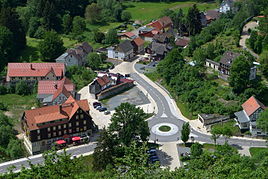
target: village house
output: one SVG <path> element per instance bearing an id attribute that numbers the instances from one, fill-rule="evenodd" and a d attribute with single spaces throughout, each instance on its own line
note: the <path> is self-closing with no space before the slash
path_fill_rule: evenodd
<path id="1" fill-rule="evenodd" d="M 75 85 L 68 79 L 64 77 L 64 78 L 58 81 L 45 81 L 43 80 L 38 82 L 38 91 L 37 98 L 40 102 L 41 104 L 46 105 L 55 105 L 64 103 L 68 98 L 70 96 L 74 96 L 72 97 L 76 98 Z"/>
<path id="2" fill-rule="evenodd" d="M 210 68 L 214 69 L 215 71 L 219 71 L 219 69 L 220 63 L 216 62 L 212 60 L 206 59 L 206 61 L 205 65 Z"/>
<path id="3" fill-rule="evenodd" d="M 241 55 L 238 53 L 233 52 L 229 51 L 226 51 L 223 55 L 221 59 L 220 60 L 220 65 L 219 69 L 220 73 L 219 77 L 224 78 L 222 79 L 227 79 L 230 74 L 230 72 L 231 66 L 234 60 L 239 56 Z M 256 78 L 257 69 L 256 66 L 252 66 L 250 70 L 250 74 L 249 79 L 252 80 Z"/>
<path id="4" fill-rule="evenodd" d="M 268 134 L 268 131 L 262 131 L 262 130 L 257 128 L 256 123 L 260 115 L 266 108 L 260 101 L 253 96 L 252 96 L 245 102 L 242 105 L 243 110 L 235 113 L 237 123 L 241 131 L 249 130 L 252 135 L 255 136 L 264 136 Z"/>
<path id="5" fill-rule="evenodd" d="M 126 40 L 122 42 L 115 47 L 114 46 L 110 47 L 107 48 L 108 52 L 108 58 L 115 59 L 123 60 L 126 61 L 132 59 L 134 56 L 134 48 L 130 40 Z"/>
<path id="6" fill-rule="evenodd" d="M 119 73 L 114 74 L 116 73 L 102 72 L 98 72 L 97 75 L 98 78 L 102 78 L 104 76 L 108 76 L 109 79 L 111 83 L 111 85 L 116 85 L 120 82 L 120 78 L 121 78 L 125 77 Z"/>
<path id="7" fill-rule="evenodd" d="M 150 54 L 150 58 L 155 61 L 158 61 L 163 59 L 163 57 L 164 59 L 166 55 L 172 48 L 172 46 L 168 45 L 169 44 L 155 42 L 153 41 L 146 49 L 146 53 Z"/>
<path id="8" fill-rule="evenodd" d="M 179 37 L 179 38 L 175 40 L 175 45 L 182 48 L 186 48 L 190 42 L 190 38 L 188 37 Z"/>
<path id="9" fill-rule="evenodd" d="M 100 93 L 102 91 L 110 87 L 111 85 L 112 87 L 113 82 L 111 81 L 107 75 L 103 75 L 105 76 L 97 77 L 89 86 L 89 91 L 90 93 L 95 95 Z"/>
<path id="10" fill-rule="evenodd" d="M 41 80 L 50 80 L 54 81 L 62 79 L 65 75 L 65 65 L 61 63 L 8 63 L 8 65 L 6 81 L 12 84 L 13 84 L 21 80 L 23 80 L 27 82 L 28 83 L 34 83 Z"/>
<path id="11" fill-rule="evenodd" d="M 173 26 L 173 23 L 170 17 L 166 16 L 165 16 L 161 18 L 146 25 L 148 27 L 153 27 L 153 28 L 162 32 L 166 32 L 165 31 Z"/>
<path id="12" fill-rule="evenodd" d="M 228 11 L 232 11 L 232 9 L 234 6 L 234 1 L 232 0 L 223 0 L 220 6 L 219 11 L 219 12 L 223 13 L 227 13 Z"/>
<path id="13" fill-rule="evenodd" d="M 39 153 L 50 149 L 55 142 L 59 144 L 70 143 L 80 141 L 82 136 L 87 135 L 92 135 L 97 129 L 97 127 L 92 120 L 92 118 L 89 113 L 90 109 L 87 100 L 75 100 L 71 95 L 66 102 L 60 105 L 47 106 L 35 109 L 27 110 L 23 113 L 21 120 L 22 128 L 24 132 L 24 144 L 27 150 L 31 155 Z"/>
<path id="14" fill-rule="evenodd" d="M 93 48 L 86 42 L 84 42 L 81 44 L 76 46 L 76 47 L 68 49 L 66 52 L 56 59 L 56 62 L 59 63 L 63 63 L 67 66 L 75 66 L 73 65 L 81 66 L 85 65 L 87 56 L 89 53 L 93 52 Z"/>
<path id="15" fill-rule="evenodd" d="M 126 32 L 118 35 L 121 40 L 132 40 L 138 37 L 132 32 Z"/>
<path id="16" fill-rule="evenodd" d="M 206 23 L 208 24 L 215 20 L 219 19 L 220 17 L 220 12 L 216 10 L 208 10 L 207 12 L 206 10 L 205 17 L 207 22 Z"/>
<path id="17" fill-rule="evenodd" d="M 134 53 L 137 54 L 143 54 L 145 52 L 144 43 L 145 43 L 144 40 L 139 37 L 136 38 L 131 41 L 132 45 L 134 48 Z"/>
<path id="18" fill-rule="evenodd" d="M 150 41 L 149 42 L 153 41 L 154 34 L 155 35 L 159 34 L 162 32 L 158 30 L 150 27 L 151 28 L 147 27 L 141 27 L 138 29 L 139 33 L 139 37 L 146 41 Z"/>
<path id="19" fill-rule="evenodd" d="M 204 127 L 208 130 L 209 130 L 211 126 L 215 124 L 220 123 L 226 122 L 230 120 L 230 117 L 229 116 L 225 116 L 217 114 L 198 114 L 198 120 L 203 124 L 203 128 Z"/>

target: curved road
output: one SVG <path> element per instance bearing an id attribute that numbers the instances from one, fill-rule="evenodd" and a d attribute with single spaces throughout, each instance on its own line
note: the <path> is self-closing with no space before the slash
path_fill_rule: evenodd
<path id="1" fill-rule="evenodd" d="M 138 83 L 149 93 L 156 103 L 158 108 L 158 111 L 156 115 L 149 120 L 148 119 L 148 123 L 151 130 L 154 125 L 161 123 L 170 123 L 175 125 L 179 128 L 179 132 L 173 135 L 167 136 L 160 135 L 156 134 L 155 133 L 154 131 L 150 130 L 151 136 L 150 134 L 150 139 L 154 141 L 156 140 L 159 142 L 169 142 L 176 141 L 180 138 L 180 134 L 181 128 L 184 122 L 185 122 L 182 118 L 177 112 L 176 108 L 173 104 L 171 99 L 168 94 L 163 94 L 156 88 L 155 88 L 150 84 L 140 75 L 136 73 L 132 73 L 131 76 L 134 80 Z M 228 143 L 233 145 L 244 146 L 266 146 L 266 142 L 264 141 L 252 139 L 238 138 L 231 137 L 233 138 L 228 139 Z M 191 129 L 191 133 L 190 135 L 194 137 L 197 141 L 209 143 L 213 143 L 209 135 L 204 134 L 197 131 L 192 128 Z M 217 143 L 223 144 L 226 140 L 222 137 L 218 139 L 217 138 Z M 139 65 L 135 65 L 134 70 L 139 71 L 138 67 L 137 66 Z"/>

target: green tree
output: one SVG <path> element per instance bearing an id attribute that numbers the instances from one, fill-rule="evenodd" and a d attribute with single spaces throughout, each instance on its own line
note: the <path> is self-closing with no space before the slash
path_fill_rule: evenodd
<path id="1" fill-rule="evenodd" d="M 113 133 L 117 135 L 117 138 L 119 142 L 128 146 L 132 140 L 137 139 L 139 139 L 143 141 L 147 141 L 147 138 L 150 134 L 147 121 L 145 121 L 147 116 L 141 108 L 137 108 L 133 105 L 128 103 L 123 103 L 115 109 L 115 113 L 113 115 L 111 119 L 111 123 L 108 129 Z"/>
<path id="2" fill-rule="evenodd" d="M 217 144 L 217 140 L 220 136 L 221 134 L 221 130 L 220 132 L 219 128 L 215 127 L 213 127 L 211 131 L 211 135 L 212 134 L 211 138 L 214 142 L 215 146 Z"/>
<path id="3" fill-rule="evenodd" d="M 32 17 L 29 22 L 28 33 L 29 37 L 35 37 L 35 34 L 37 30 L 40 25 L 40 19 L 36 17 Z"/>
<path id="4" fill-rule="evenodd" d="M 121 16 L 122 21 L 129 22 L 127 21 L 131 20 L 132 17 L 130 12 L 126 11 L 123 11 L 121 15 Z"/>
<path id="5" fill-rule="evenodd" d="M 98 69 L 103 62 L 99 54 L 94 52 L 95 53 L 90 53 L 87 57 L 87 66 L 94 70 Z"/>
<path id="6" fill-rule="evenodd" d="M 8 154 L 10 158 L 15 159 L 16 159 L 23 156 L 23 152 L 20 141 L 15 139 L 11 139 L 8 144 L 7 149 L 7 154 Z"/>
<path id="7" fill-rule="evenodd" d="M 39 44 L 39 49 L 41 56 L 44 61 L 53 61 L 63 53 L 64 53 L 65 49 L 64 45 L 63 47 L 63 42 L 59 35 L 54 31 L 48 31 L 50 32 L 46 32 L 44 36 L 44 40 L 40 41 Z"/>
<path id="8" fill-rule="evenodd" d="M 105 129 L 103 129 L 100 134 L 100 136 L 98 139 L 97 147 L 95 149 L 93 155 L 93 169 L 99 171 L 105 169 L 106 169 L 107 165 L 112 164 L 113 164 L 114 160 L 113 158 L 115 150 L 115 142 L 113 138 L 112 139 L 112 134 L 110 133 Z"/>
<path id="9" fill-rule="evenodd" d="M 257 127 L 261 129 L 266 132 L 268 131 L 268 109 L 265 109 L 260 115 L 256 122 L 257 122 Z"/>
<path id="10" fill-rule="evenodd" d="M 16 94 L 21 95 L 27 95 L 31 94 L 31 87 L 24 81 L 22 80 L 18 82 L 17 81 L 15 89 L 16 93 Z"/>
<path id="11" fill-rule="evenodd" d="M 63 31 L 65 34 L 69 34 L 71 32 L 72 28 L 72 18 L 69 14 L 65 14 L 62 19 L 62 23 Z"/>
<path id="12" fill-rule="evenodd" d="M 230 72 L 229 83 L 231 87 L 232 87 L 234 92 L 239 94 L 243 92 L 247 87 L 249 84 L 250 69 L 251 67 L 250 63 L 245 56 L 241 55 L 240 56 L 236 58 L 232 64 Z"/>
<path id="13" fill-rule="evenodd" d="M 2 71 L 10 59 L 14 57 L 13 54 L 14 50 L 13 35 L 11 31 L 7 28 L 3 26 L 0 26 L 0 54 L 1 62 L 0 71 Z"/>
<path id="14" fill-rule="evenodd" d="M 255 43 L 257 40 L 257 38 L 258 36 L 256 31 L 251 31 L 250 37 L 248 41 L 249 43 L 250 48 L 252 48 L 255 52 Z"/>
<path id="15" fill-rule="evenodd" d="M 268 77 L 268 51 L 264 51 L 260 56 L 260 60 L 261 66 L 260 67 L 263 74 L 267 79 Z"/>
<path id="16" fill-rule="evenodd" d="M 191 6 L 191 8 L 188 11 L 186 18 L 188 31 L 189 35 L 193 35 L 197 34 L 201 31 L 202 27 L 200 13 L 195 3 L 192 8 Z"/>
<path id="17" fill-rule="evenodd" d="M 75 35 L 81 35 L 86 29 L 86 25 L 85 21 L 82 17 L 78 16 L 75 16 L 73 20 L 72 29 L 72 33 Z"/>
<path id="18" fill-rule="evenodd" d="M 184 123 L 182 127 L 181 134 L 181 140 L 185 143 L 189 140 L 190 130 L 190 126 L 188 122 L 186 123 Z"/>
<path id="19" fill-rule="evenodd" d="M 103 20 L 102 12 L 102 8 L 97 4 L 95 3 L 93 3 L 91 4 L 86 7 L 85 14 L 85 18 L 92 24 L 97 24 L 102 22 Z"/>
<path id="20" fill-rule="evenodd" d="M 254 48 L 255 46 L 254 51 L 258 54 L 260 54 L 262 51 L 263 37 L 262 36 L 258 36 L 257 41 L 255 41 Z"/>
<path id="21" fill-rule="evenodd" d="M 0 126 L 0 146 L 4 146 L 2 147 L 6 148 L 9 142 L 12 138 L 14 138 L 12 126 L 8 125 L 6 126 Z"/>
<path id="22" fill-rule="evenodd" d="M 191 147 L 191 155 L 194 157 L 200 157 L 198 156 L 202 155 L 203 151 L 203 146 L 199 143 L 194 143 Z"/>
<path id="23" fill-rule="evenodd" d="M 114 29 L 110 29 L 107 33 L 105 37 L 105 43 L 108 44 L 114 44 L 118 43 L 117 31 Z"/>
<path id="24" fill-rule="evenodd" d="M 96 29 L 93 33 L 93 37 L 95 42 L 99 43 L 103 43 L 103 41 L 105 38 L 105 34 L 97 30 Z"/>
<path id="25" fill-rule="evenodd" d="M 204 66 L 206 59 L 207 55 L 206 57 L 206 52 L 203 48 L 199 48 L 195 50 L 193 54 L 193 61 L 195 61 L 198 65 L 203 66 Z"/>

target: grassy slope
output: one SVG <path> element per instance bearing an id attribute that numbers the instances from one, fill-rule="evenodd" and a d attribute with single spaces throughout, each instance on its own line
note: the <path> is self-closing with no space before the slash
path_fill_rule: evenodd
<path id="1" fill-rule="evenodd" d="M 252 157 L 259 155 L 260 153 L 264 153 L 264 152 L 268 154 L 268 148 L 254 147 L 252 147 L 248 150 L 250 150 L 250 153 Z"/>
<path id="2" fill-rule="evenodd" d="M 127 7 L 126 10 L 129 11 L 132 15 L 132 19 L 136 20 L 149 21 L 158 18 L 163 10 L 168 9 L 177 10 L 181 8 L 183 9 L 184 13 L 194 4 L 196 4 L 200 11 L 211 9 L 215 9 L 218 5 L 215 3 L 198 3 L 191 1 L 182 1 L 178 2 L 165 3 L 155 2 L 127 2 L 123 4 Z"/>

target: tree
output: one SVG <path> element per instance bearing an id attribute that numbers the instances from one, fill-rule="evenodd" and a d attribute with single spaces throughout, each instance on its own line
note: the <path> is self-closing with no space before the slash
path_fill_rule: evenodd
<path id="1" fill-rule="evenodd" d="M 31 94 L 31 87 L 29 87 L 29 85 L 24 81 L 22 80 L 18 82 L 17 81 L 15 89 L 16 93 L 16 94 L 21 95 L 27 95 Z"/>
<path id="2" fill-rule="evenodd" d="M 136 139 L 144 141 L 147 141 L 147 138 L 150 134 L 148 126 L 148 123 L 145 121 L 147 116 L 141 108 L 137 108 L 133 105 L 128 103 L 123 103 L 115 109 L 115 113 L 113 115 L 111 119 L 111 123 L 108 129 L 113 133 L 117 135 L 117 140 L 121 143 L 128 146 L 131 142 L 131 141 Z"/>
<path id="3" fill-rule="evenodd" d="M 86 7 L 85 14 L 85 18 L 92 24 L 97 24 L 101 22 L 102 22 L 103 19 L 102 14 L 102 9 L 98 4 L 94 3 L 91 4 Z"/>
<path id="4" fill-rule="evenodd" d="M 204 66 L 206 59 L 207 55 L 206 57 L 206 52 L 203 48 L 199 48 L 195 50 L 193 54 L 193 61 L 195 61 L 198 65 L 203 66 Z"/>
<path id="5" fill-rule="evenodd" d="M 40 41 L 39 46 L 39 50 L 42 57 L 44 61 L 53 61 L 63 53 L 64 53 L 65 49 L 64 45 L 63 47 L 63 42 L 59 35 L 54 31 L 48 31 L 50 32 L 46 32 L 44 36 L 44 40 Z"/>
<path id="6" fill-rule="evenodd" d="M 197 34 L 201 31 L 202 27 L 201 19 L 199 10 L 198 9 L 195 3 L 192 8 L 191 6 L 191 8 L 188 11 L 186 18 L 188 31 L 189 35 L 193 35 Z"/>
<path id="7" fill-rule="evenodd" d="M 191 155 L 194 157 L 200 157 L 198 156 L 202 155 L 203 151 L 203 146 L 199 143 L 194 143 L 191 147 Z"/>
<path id="8" fill-rule="evenodd" d="M 0 54 L 1 62 L 0 71 L 2 71 L 7 63 L 8 63 L 9 59 L 13 58 L 13 51 L 15 50 L 14 48 L 13 37 L 13 33 L 7 28 L 3 26 L 0 26 Z"/>
<path id="9" fill-rule="evenodd" d="M 257 121 L 256 120 L 257 124 L 257 127 L 261 129 L 266 132 L 268 131 L 268 109 L 265 109 L 260 115 Z"/>
<path id="10" fill-rule="evenodd" d="M 181 140 L 185 143 L 188 141 L 190 133 L 190 126 L 188 122 L 186 123 L 184 123 L 182 127 L 181 136 Z"/>
<path id="11" fill-rule="evenodd" d="M 174 26 L 178 31 L 180 36 L 182 36 L 182 32 L 186 31 L 185 30 L 184 23 L 185 23 L 184 16 L 182 9 L 180 8 L 178 12 L 173 19 L 174 25 Z"/>
<path id="12" fill-rule="evenodd" d="M 4 125 L 6 126 L 0 126 L 0 146 L 7 147 L 8 144 L 11 139 L 14 138 L 13 133 L 14 132 L 12 128 L 12 126 L 8 125 Z"/>
<path id="13" fill-rule="evenodd" d="M 262 36 L 258 36 L 257 41 L 255 41 L 254 47 L 254 51 L 258 54 L 260 54 L 262 51 L 262 47 L 263 37 Z"/>
<path id="14" fill-rule="evenodd" d="M 75 16 L 77 17 L 74 17 L 73 21 L 73 25 L 72 32 L 75 34 L 80 34 L 84 32 L 86 28 L 86 24 L 83 18 L 79 16 Z"/>
<path id="15" fill-rule="evenodd" d="M 90 53 L 87 57 L 87 66 L 94 70 L 98 69 L 103 62 L 99 54 L 97 53 Z"/>
<path id="16" fill-rule="evenodd" d="M 16 159 L 23 156 L 23 152 L 20 141 L 16 139 L 11 139 L 8 144 L 7 149 L 7 154 L 8 154 L 10 158 L 15 159 Z"/>
<path id="17" fill-rule="evenodd" d="M 118 43 L 117 32 L 115 29 L 110 29 L 107 33 L 105 37 L 105 43 L 108 44 L 114 44 Z"/>
<path id="18" fill-rule="evenodd" d="M 103 129 L 100 134 L 100 137 L 98 138 L 98 142 L 93 154 L 93 169 L 99 171 L 105 169 L 106 169 L 107 165 L 112 164 L 113 164 L 113 160 L 115 143 L 114 139 L 112 138 L 112 134 L 110 133 L 105 129 Z"/>
<path id="19" fill-rule="evenodd" d="M 63 32 L 66 34 L 70 33 L 72 29 L 72 18 L 69 14 L 65 14 L 62 19 L 62 22 Z"/>
<path id="20" fill-rule="evenodd" d="M 218 129 L 218 128 L 213 127 L 211 131 L 212 136 L 211 137 L 211 138 L 214 142 L 215 146 L 217 143 L 217 139 L 220 137 L 221 133 Z"/>
<path id="21" fill-rule="evenodd" d="M 260 67 L 263 74 L 267 79 L 268 77 L 268 51 L 264 51 L 260 56 L 260 59 L 261 67 Z"/>
<path id="22" fill-rule="evenodd" d="M 96 29 L 93 33 L 93 37 L 95 42 L 99 43 L 103 43 L 103 41 L 105 38 L 105 34 L 97 30 Z"/>
<path id="23" fill-rule="evenodd" d="M 121 15 L 122 22 L 123 21 L 128 22 L 132 17 L 130 12 L 126 11 L 123 11 Z"/>
<path id="24" fill-rule="evenodd" d="M 257 40 L 257 38 L 258 36 L 256 31 L 251 31 L 250 37 L 248 41 L 249 41 L 249 45 L 251 49 L 252 48 L 255 52 L 255 43 Z"/>
<path id="25" fill-rule="evenodd" d="M 238 94 L 242 93 L 247 87 L 249 83 L 250 70 L 251 66 L 250 63 L 245 56 L 241 55 L 240 56 L 236 58 L 232 64 L 230 72 L 229 83 L 232 88 L 233 86 L 233 91 Z"/>
<path id="26" fill-rule="evenodd" d="M 40 25 L 40 21 L 39 18 L 35 17 L 32 17 L 29 22 L 28 33 L 29 37 L 35 37 L 35 34 L 37 30 Z"/>

